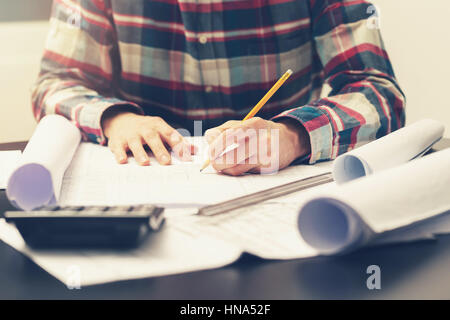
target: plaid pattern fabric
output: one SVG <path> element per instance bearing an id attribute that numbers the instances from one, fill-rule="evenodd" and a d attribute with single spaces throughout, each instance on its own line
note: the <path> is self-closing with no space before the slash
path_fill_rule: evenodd
<path id="1" fill-rule="evenodd" d="M 85 139 L 100 143 L 106 143 L 99 123 L 103 112 L 113 106 L 131 106 L 143 114 L 160 116 L 175 127 L 193 130 L 194 120 L 202 120 L 203 130 L 222 124 L 229 119 L 242 119 L 288 68 L 295 72 L 257 115 L 267 119 L 293 118 L 303 125 L 310 135 L 312 151 L 308 162 L 331 159 L 342 153 L 382 136 L 403 126 L 405 98 L 396 80 L 378 30 L 369 23 L 370 2 L 358 0 L 92 0 L 54 0 L 51 28 L 41 66 L 41 71 L 32 95 L 34 115 L 38 120 L 46 114 L 57 113 L 71 119 L 81 130 Z"/>

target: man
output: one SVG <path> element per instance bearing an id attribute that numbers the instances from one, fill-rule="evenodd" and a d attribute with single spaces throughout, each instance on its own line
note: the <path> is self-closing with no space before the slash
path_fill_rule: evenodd
<path id="1" fill-rule="evenodd" d="M 278 144 L 270 153 L 278 157 L 280 170 L 295 161 L 313 163 L 334 158 L 338 155 L 393 131 L 403 126 L 405 98 L 396 80 L 378 29 L 370 21 L 374 6 L 365 1 L 345 0 L 198 0 L 54 0 L 51 28 L 38 81 L 33 91 L 34 115 L 39 119 L 49 113 L 61 114 L 72 120 L 80 129 L 86 139 L 109 146 L 119 163 L 127 162 L 127 150 L 131 152 L 140 164 L 149 165 L 149 158 L 143 146 L 148 145 L 161 165 L 171 162 L 169 150 L 174 148 L 180 157 L 187 160 L 195 149 L 173 128 L 184 128 L 192 132 L 195 120 L 200 120 L 210 145 L 213 167 L 226 174 L 239 175 L 248 172 L 260 172 L 267 164 L 249 151 L 248 139 L 244 139 L 245 156 L 239 160 L 236 154 L 233 161 L 217 161 L 213 155 L 219 155 L 231 142 L 225 137 L 235 132 L 248 130 L 277 132 Z M 253 119 L 239 122 L 287 69 L 293 69 L 293 75 Z M 257 136 L 258 142 L 270 144 L 271 133 Z"/>

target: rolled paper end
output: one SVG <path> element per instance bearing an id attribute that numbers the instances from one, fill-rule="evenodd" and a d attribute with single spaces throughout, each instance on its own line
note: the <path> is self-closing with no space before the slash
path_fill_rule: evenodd
<path id="1" fill-rule="evenodd" d="M 48 169 L 41 165 L 36 163 L 30 163 L 19 167 L 10 176 L 6 192 L 10 203 L 19 209 L 28 210 L 32 210 L 45 205 L 52 205 L 55 200 L 52 178 Z"/>
<path id="2" fill-rule="evenodd" d="M 364 224 L 356 213 L 352 208 L 338 200 L 331 198 L 316 198 L 306 203 L 301 209 L 298 218 L 298 229 L 303 240 L 321 254 L 326 255 L 330 255 L 345 252 L 357 247 L 362 240 L 364 230 Z"/>
<path id="3" fill-rule="evenodd" d="M 363 177 L 369 175 L 371 171 L 367 163 L 362 159 L 356 156 L 349 154 L 344 154 L 335 159 L 333 166 L 333 178 L 336 182 L 336 183 L 340 184 Z"/>

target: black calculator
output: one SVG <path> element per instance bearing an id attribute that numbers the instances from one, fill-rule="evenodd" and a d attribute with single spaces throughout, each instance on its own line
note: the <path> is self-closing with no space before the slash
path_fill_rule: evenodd
<path id="1" fill-rule="evenodd" d="M 29 247 L 39 248 L 94 247 L 119 248 L 135 247 L 150 233 L 160 229 L 164 221 L 164 208 L 151 205 L 137 205 L 133 206 L 62 206 L 44 207 L 31 211 L 11 211 L 5 212 L 5 220 L 10 223 L 14 223 Z"/>

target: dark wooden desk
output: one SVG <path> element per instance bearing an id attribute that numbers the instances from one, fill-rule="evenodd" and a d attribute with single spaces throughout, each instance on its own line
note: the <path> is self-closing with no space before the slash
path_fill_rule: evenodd
<path id="1" fill-rule="evenodd" d="M 208 299 L 418 299 L 450 299 L 450 236 L 439 236 L 437 241 L 426 241 L 367 249 L 339 257 L 319 257 L 311 259 L 286 261 L 266 261 L 247 255 L 234 264 L 220 269 L 170 276 L 119 282 L 82 288 L 78 290 L 69 290 L 62 284 L 17 251 L 0 241 L 0 299 L 7 299 Z M 381 268 L 381 290 L 370 290 L 366 288 L 367 267 L 374 264 Z M 5 211 L 9 206 L 4 192 L 0 190 L 0 212 Z M 21 148 L 25 143 L 0 145 L 0 150 Z M 446 139 L 437 145 L 436 149 L 450 148 L 450 140 Z"/>

